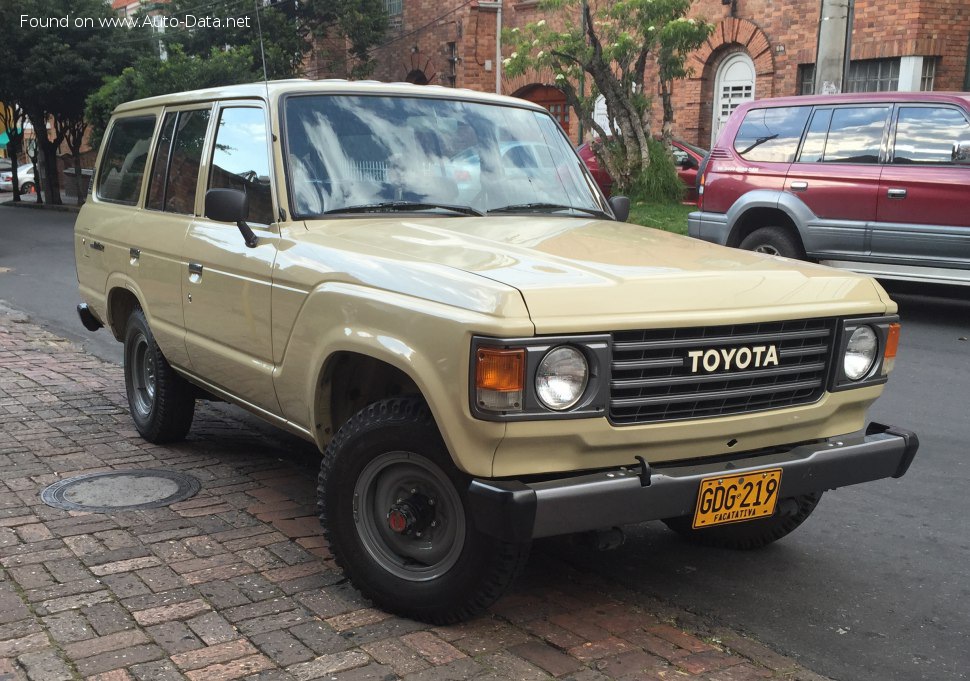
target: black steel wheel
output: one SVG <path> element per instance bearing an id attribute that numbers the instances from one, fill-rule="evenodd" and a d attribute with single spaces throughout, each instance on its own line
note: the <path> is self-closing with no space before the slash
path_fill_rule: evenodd
<path id="1" fill-rule="evenodd" d="M 747 250 L 795 259 L 805 259 L 805 253 L 797 238 L 786 228 L 775 226 L 767 226 L 755 230 L 741 241 L 740 248 Z"/>
<path id="2" fill-rule="evenodd" d="M 152 443 L 164 443 L 183 439 L 189 430 L 194 416 L 195 394 L 193 387 L 171 368 L 157 344 L 142 310 L 136 308 L 128 318 L 124 340 L 124 369 L 126 388 L 131 416 L 140 435 Z"/>
<path id="3" fill-rule="evenodd" d="M 318 489 L 320 516 L 332 555 L 361 593 L 383 609 L 403 616 L 437 624 L 455 623 L 480 613 L 501 596 L 527 560 L 529 545 L 504 542 L 477 531 L 468 509 L 467 491 L 470 478 L 455 467 L 424 401 L 416 398 L 399 398 L 380 401 L 365 408 L 344 424 L 328 447 L 321 463 Z"/>

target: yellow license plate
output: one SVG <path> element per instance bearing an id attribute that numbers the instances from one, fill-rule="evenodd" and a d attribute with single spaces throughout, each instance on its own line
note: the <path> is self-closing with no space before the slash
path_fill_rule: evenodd
<path id="1" fill-rule="evenodd" d="M 747 521 L 772 515 L 775 511 L 781 479 L 782 469 L 769 469 L 733 475 L 724 475 L 703 479 L 700 484 L 697 506 L 695 512 L 692 527 L 696 529 L 731 523 Z"/>

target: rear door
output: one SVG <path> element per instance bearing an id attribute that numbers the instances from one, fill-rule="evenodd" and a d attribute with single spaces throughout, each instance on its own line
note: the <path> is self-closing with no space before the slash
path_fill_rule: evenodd
<path id="1" fill-rule="evenodd" d="M 864 255 L 868 250 L 867 228 L 875 220 L 884 141 L 892 108 L 889 104 L 817 107 L 813 114 L 796 162 L 791 165 L 786 180 L 786 190 L 796 196 L 812 213 L 805 223 L 803 236 L 806 253 L 836 259 L 853 259 Z"/>
<path id="2" fill-rule="evenodd" d="M 956 106 L 941 104 L 907 104 L 897 104 L 890 158 L 883 170 L 880 183 L 876 221 L 872 230 L 872 257 L 890 263 L 970 269 L 970 166 L 953 162 L 954 143 L 970 141 L 970 122 L 965 112 Z"/>

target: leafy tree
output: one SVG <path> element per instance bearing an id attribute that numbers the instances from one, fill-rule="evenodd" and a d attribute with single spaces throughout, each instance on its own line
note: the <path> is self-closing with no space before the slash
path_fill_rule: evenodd
<path id="1" fill-rule="evenodd" d="M 350 43 L 346 54 L 335 60 L 338 63 L 350 63 L 350 68 L 345 70 L 353 77 L 364 77 L 372 72 L 375 64 L 370 54 L 370 50 L 381 43 L 385 36 L 388 25 L 388 17 L 385 10 L 383 0 L 304 0 L 301 18 L 313 38 L 334 43 L 342 43 L 345 38 Z"/>
<path id="2" fill-rule="evenodd" d="M 673 180 L 672 161 L 651 164 L 651 102 L 645 82 L 648 66 L 657 66 L 662 92 L 666 89 L 665 105 L 669 104 L 670 82 L 686 75 L 686 56 L 706 39 L 714 26 L 685 18 L 690 6 L 690 0 L 541 0 L 539 7 L 567 18 L 561 28 L 543 20 L 504 32 L 503 39 L 512 46 L 513 52 L 504 62 L 510 77 L 532 69 L 552 72 L 555 86 L 562 91 L 584 125 L 609 141 L 595 147 L 599 159 L 622 191 L 641 197 L 679 196 L 680 188 Z M 606 128 L 593 119 L 594 104 L 601 94 L 605 99 L 609 122 Z M 588 89 L 580 85 L 584 74 L 591 78 Z M 670 108 L 670 121 L 664 121 L 668 136 L 673 113 Z"/>
<path id="3" fill-rule="evenodd" d="M 92 127 L 90 141 L 93 147 L 99 145 L 111 114 L 117 106 L 127 101 L 188 90 L 250 82 L 262 79 L 261 67 L 257 68 L 256 61 L 248 45 L 224 51 L 214 48 L 205 59 L 185 54 L 180 47 L 173 46 L 165 62 L 154 56 L 147 56 L 140 59 L 132 66 L 123 70 L 120 75 L 107 79 L 102 86 L 88 97 L 84 115 Z"/>
<path id="4" fill-rule="evenodd" d="M 4 63 L 3 96 L 9 102 L 15 102 L 23 111 L 32 124 L 37 142 L 40 175 L 37 179 L 49 203 L 61 203 L 57 169 L 57 149 L 69 134 L 74 141 L 79 125 L 83 136 L 83 107 L 86 96 L 99 86 L 105 75 L 118 72 L 144 45 L 134 42 L 125 28 L 102 26 L 101 20 L 113 16 L 109 5 L 101 0 L 22 0 L 17 3 L 0 3 L 0 63 Z M 54 25 L 37 27 L 21 26 L 21 15 L 37 18 L 68 18 L 67 26 Z M 77 25 L 77 18 L 90 18 L 93 26 Z M 75 155 L 75 171 L 79 173 L 79 161 Z M 48 122 L 52 122 L 53 137 L 48 132 Z"/>

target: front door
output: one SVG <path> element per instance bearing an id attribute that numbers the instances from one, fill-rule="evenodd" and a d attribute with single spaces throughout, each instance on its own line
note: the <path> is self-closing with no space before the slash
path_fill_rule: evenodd
<path id="1" fill-rule="evenodd" d="M 716 141 L 719 131 L 730 115 L 741 103 L 755 99 L 755 74 L 754 63 L 748 55 L 743 53 L 735 53 L 726 58 L 719 67 L 715 79 L 715 98 L 712 127 L 711 149 Z"/>
<path id="2" fill-rule="evenodd" d="M 872 257 L 890 263 L 965 269 L 970 269 L 970 199 L 967 187 L 970 182 L 970 166 L 953 162 L 954 143 L 970 141 L 970 125 L 964 112 L 953 106 L 907 104 L 897 106 L 894 141 L 890 160 L 884 167 L 879 188 L 877 217 L 872 229 Z"/>
<path id="3" fill-rule="evenodd" d="M 186 268 L 182 275 L 183 304 L 186 332 L 186 345 L 194 372 L 201 378 L 245 402 L 274 414 L 280 411 L 274 388 L 271 324 L 271 281 L 278 240 L 272 206 L 266 113 L 262 107 L 225 104 L 218 110 L 213 146 L 209 148 L 205 189 L 230 188 L 245 191 L 249 196 L 249 224 L 259 240 L 254 248 L 248 248 L 236 225 L 209 220 L 202 215 L 192 221 L 182 249 Z"/>

